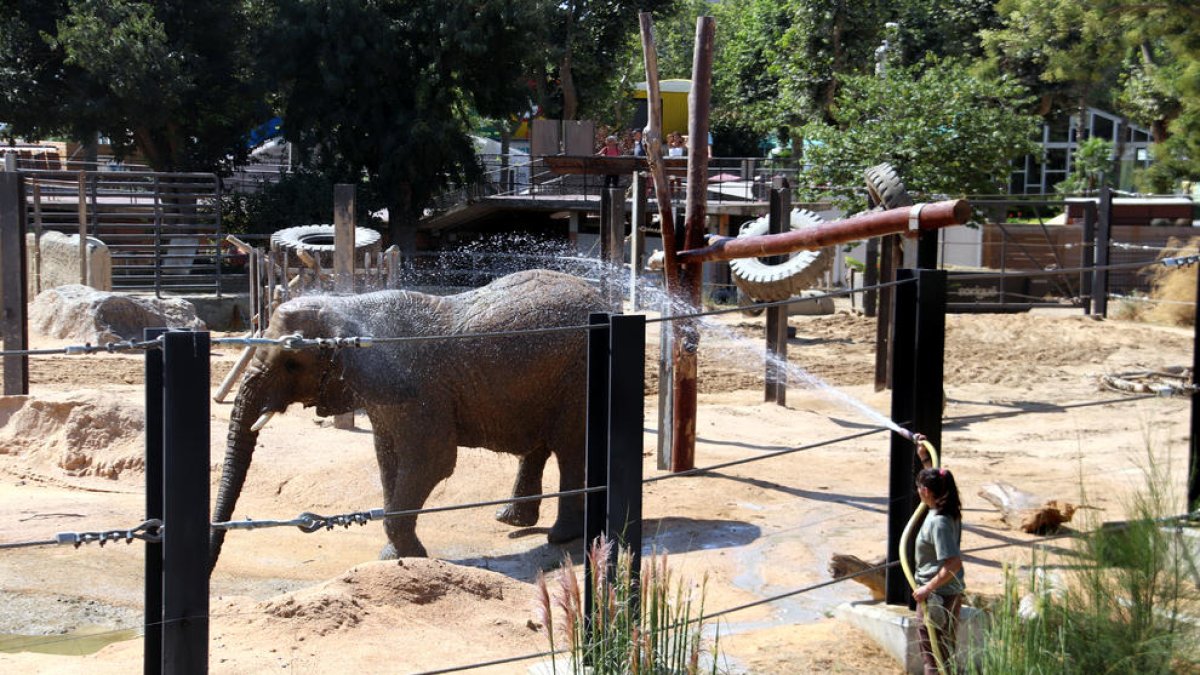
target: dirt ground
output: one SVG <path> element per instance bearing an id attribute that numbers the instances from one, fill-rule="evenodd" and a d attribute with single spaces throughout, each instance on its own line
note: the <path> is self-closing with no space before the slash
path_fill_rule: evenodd
<path id="1" fill-rule="evenodd" d="M 544 651 L 549 646 L 534 613 L 534 575 L 557 565 L 565 552 L 581 560 L 581 544 L 560 548 L 544 541 L 554 505 L 546 503 L 539 526 L 517 531 L 492 519 L 492 508 L 424 515 L 417 529 L 434 560 L 375 561 L 385 537 L 379 524 L 306 534 L 290 528 L 231 533 L 212 583 L 210 669 L 216 673 L 283 672 L 413 673 Z M 1001 588 L 1004 563 L 1027 563 L 1036 537 L 1008 530 L 993 507 L 975 495 L 984 482 L 1004 480 L 1030 492 L 1087 503 L 1097 509 L 1081 513 L 1098 521 L 1122 518 L 1126 498 L 1140 486 L 1149 460 L 1167 464 L 1179 495 L 1184 494 L 1189 406 L 1184 398 L 1141 398 L 1098 388 L 1098 374 L 1191 365 L 1192 331 L 1061 313 L 948 316 L 944 452 L 965 496 L 964 548 L 1014 544 L 966 556 L 967 583 L 975 594 L 994 594 Z M 886 536 L 888 435 L 881 433 L 785 456 L 648 484 L 644 493 L 646 546 L 667 553 L 674 574 L 697 583 L 707 575 L 706 610 L 718 612 L 826 580 L 834 552 L 882 557 Z M 43 540 L 59 532 L 133 527 L 142 520 L 144 477 L 141 458 L 142 359 L 136 355 L 41 356 L 32 360 L 31 399 L 0 399 L 0 543 Z M 833 316 L 791 318 L 790 363 L 844 393 L 844 399 L 813 383 L 789 390 L 786 408 L 762 403 L 762 319 L 733 314 L 719 318 L 703 333 L 696 465 L 704 466 L 855 433 L 879 423 L 852 403 L 886 414 L 890 395 L 873 389 L 874 322 L 844 308 Z M 0 549 L 0 635 L 0 671 L 125 673 L 141 669 L 142 639 L 127 631 L 140 625 L 143 581 L 141 545 Z M 383 506 L 367 422 L 359 415 L 357 431 L 339 431 L 308 411 L 294 408 L 264 429 L 236 518 L 287 519 L 305 511 L 334 514 Z M 863 585 L 841 583 L 721 616 L 717 623 L 724 670 L 736 673 L 888 673 L 900 670 L 868 637 L 830 617 L 838 604 L 869 599 Z M 517 466 L 513 458 L 464 447 L 454 476 L 436 490 L 431 507 L 507 496 Z M 664 475 L 656 467 L 657 398 L 646 398 L 644 462 L 647 477 Z M 211 407 L 213 495 L 230 407 L 227 403 Z M 656 389 L 657 324 L 650 324 L 647 385 Z M 227 350 L 214 355 L 214 388 L 237 355 Z M 525 673 L 537 660 L 478 669 L 486 673 Z M 545 486 L 551 490 L 558 480 L 549 468 Z"/>

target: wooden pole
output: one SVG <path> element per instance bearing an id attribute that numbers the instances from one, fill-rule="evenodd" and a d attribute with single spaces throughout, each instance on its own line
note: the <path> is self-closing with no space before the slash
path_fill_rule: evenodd
<path id="1" fill-rule="evenodd" d="M 0 317 L 0 335 L 4 338 L 4 350 L 15 351 L 28 349 L 27 290 L 25 238 L 26 220 L 26 205 L 23 174 L 16 171 L 0 172 L 0 275 L 3 311 Z M 28 356 L 14 354 L 3 356 L 3 395 L 28 395 Z"/>
<path id="2" fill-rule="evenodd" d="M 88 285 L 88 260 L 87 237 L 88 216 L 87 205 L 87 177 L 85 171 L 80 171 L 78 178 L 78 202 L 77 206 L 80 266 L 80 285 Z"/>
<path id="3" fill-rule="evenodd" d="M 662 159 L 662 107 L 658 76 L 657 55 L 653 32 L 652 13 L 642 11 L 639 16 L 641 38 L 647 82 L 648 124 L 644 136 L 646 145 L 648 169 L 654 184 L 660 219 L 660 230 L 663 244 L 664 260 L 663 276 L 667 295 L 678 292 L 678 268 L 675 258 L 675 230 L 670 197 L 670 191 Z"/>
<path id="4" fill-rule="evenodd" d="M 706 16 L 697 18 L 691 90 L 689 94 L 689 137 L 684 248 L 694 249 L 703 245 L 706 232 L 707 202 L 708 127 L 715 19 Z M 700 335 L 694 321 L 674 321 L 673 359 L 674 367 L 672 387 L 674 394 L 673 408 L 672 471 L 682 471 L 694 468 L 697 391 L 696 385 L 699 341 Z M 680 295 L 698 310 L 701 306 L 702 264 L 698 261 L 680 267 Z M 670 270 L 672 260 L 668 259 L 666 269 Z"/>
<path id="5" fill-rule="evenodd" d="M 29 181 L 32 185 L 34 224 L 33 256 L 34 260 L 34 291 L 35 295 L 42 291 L 42 257 L 40 244 L 43 233 L 43 221 L 41 205 L 41 184 L 34 178 Z"/>

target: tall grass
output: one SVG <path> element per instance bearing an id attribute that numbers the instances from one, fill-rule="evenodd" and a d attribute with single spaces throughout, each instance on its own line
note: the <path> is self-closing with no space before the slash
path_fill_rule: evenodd
<path id="1" fill-rule="evenodd" d="M 706 655 L 704 666 L 717 674 L 719 658 L 718 637 L 705 649 L 703 613 L 707 574 L 696 593 L 684 580 L 673 578 L 666 554 L 653 554 L 642 563 L 640 578 L 633 576 L 632 556 L 627 548 L 619 548 L 611 576 L 605 572 L 612 553 L 613 542 L 601 537 L 589 548 L 585 572 L 592 578 L 592 612 L 590 617 L 584 617 L 583 591 L 568 555 L 557 575 L 557 586 L 552 591 L 544 573 L 538 574 L 538 618 L 545 627 L 551 650 L 565 647 L 569 654 L 569 673 L 668 675 L 681 674 L 694 675 L 702 671 L 702 654 Z M 557 673 L 560 666 L 556 660 L 551 665 L 552 672 Z M 565 645 L 556 643 L 556 636 L 565 639 Z"/>
<path id="2" fill-rule="evenodd" d="M 1005 593 L 994 608 L 980 653 L 974 654 L 972 671 L 990 674 L 1025 673 L 1076 673 L 1083 674 L 1200 672 L 1200 600 L 1195 573 L 1196 563 L 1185 538 L 1175 529 L 1167 475 L 1152 460 L 1146 473 L 1148 485 L 1127 504 L 1130 520 L 1117 526 L 1093 527 L 1073 541 L 1074 557 L 1059 584 L 1049 583 L 1053 573 L 1035 553 L 1029 577 L 1021 580 L 1011 569 L 1006 570 Z"/>

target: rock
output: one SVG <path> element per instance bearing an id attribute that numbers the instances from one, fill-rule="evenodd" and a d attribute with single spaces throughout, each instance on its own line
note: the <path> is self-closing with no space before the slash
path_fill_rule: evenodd
<path id="1" fill-rule="evenodd" d="M 30 305 L 29 315 L 30 327 L 35 331 L 48 337 L 101 344 L 128 339 L 141 339 L 145 327 L 164 327 L 191 330 L 203 330 L 206 324 L 197 318 L 194 306 L 188 301 L 178 298 L 164 299 L 96 290 L 83 285 L 67 285 L 41 292 Z"/>

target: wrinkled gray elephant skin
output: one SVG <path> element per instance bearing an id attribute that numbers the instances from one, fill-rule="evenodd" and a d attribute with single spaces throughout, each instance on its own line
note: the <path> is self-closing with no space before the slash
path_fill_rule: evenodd
<path id="1" fill-rule="evenodd" d="M 513 497 L 542 494 L 542 472 L 550 455 L 557 457 L 562 491 L 583 487 L 585 466 L 586 333 L 581 330 L 510 336 L 381 343 L 370 347 L 332 350 L 261 348 L 244 377 L 232 409 L 225 458 L 213 515 L 214 521 L 229 521 L 247 475 L 258 434 L 254 422 L 265 413 L 284 412 L 292 402 L 315 407 L 318 415 L 326 416 L 363 409 L 371 421 L 387 511 L 420 509 L 436 485 L 454 471 L 459 446 L 482 447 L 520 457 Z M 549 327 L 587 325 L 588 313 L 607 310 L 600 296 L 585 281 L 557 272 L 536 270 L 512 274 L 476 290 L 444 297 L 404 291 L 383 291 L 355 296 L 298 298 L 280 305 L 271 318 L 266 337 L 408 337 L 500 332 Z M 386 519 L 387 544 L 383 556 L 426 556 L 426 551 L 415 533 L 416 517 Z M 582 534 L 582 496 L 559 499 L 557 518 L 548 535 L 551 542 L 568 541 Z M 529 501 L 508 505 L 497 513 L 498 520 L 518 527 L 536 524 L 541 502 Z M 211 563 L 216 564 L 225 531 L 212 531 Z"/>

